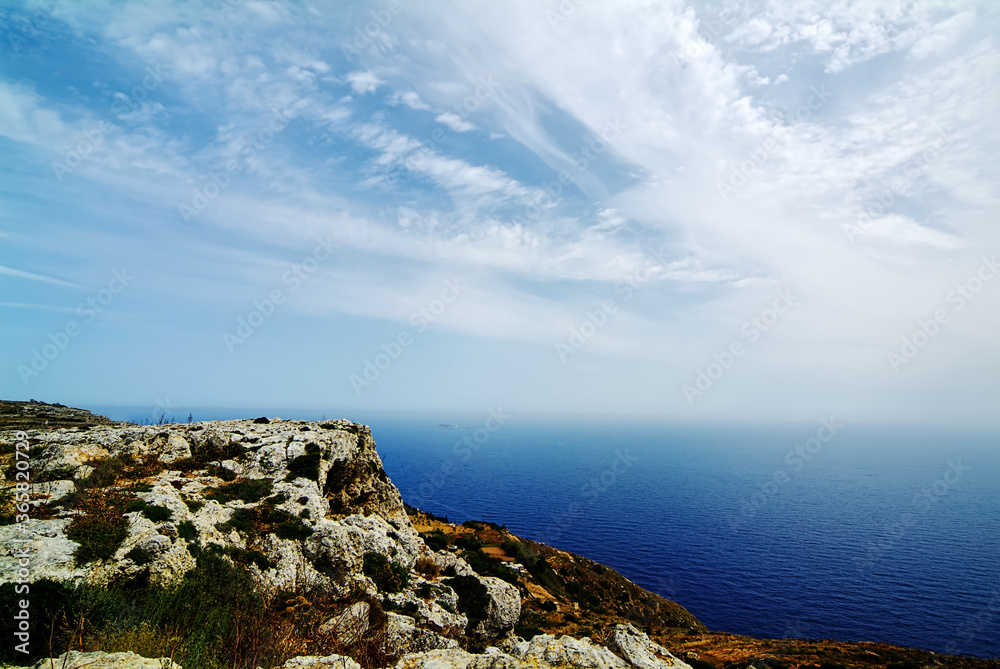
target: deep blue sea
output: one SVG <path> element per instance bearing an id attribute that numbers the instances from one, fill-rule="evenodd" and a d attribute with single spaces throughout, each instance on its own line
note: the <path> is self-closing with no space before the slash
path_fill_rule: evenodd
<path id="1" fill-rule="evenodd" d="M 676 425 L 620 419 L 562 420 L 512 416 L 488 422 L 483 415 L 353 415 L 348 418 L 370 424 L 387 472 L 410 504 L 458 522 L 474 518 L 504 524 L 513 532 L 605 563 L 644 587 L 681 603 L 711 629 L 760 637 L 882 641 L 940 652 L 1000 658 L 1000 435 L 982 430 L 901 426 L 853 425 L 844 421 L 778 425 Z M 195 418 L 248 417 L 248 413 L 217 412 Z M 320 418 L 313 411 L 284 418 Z"/>

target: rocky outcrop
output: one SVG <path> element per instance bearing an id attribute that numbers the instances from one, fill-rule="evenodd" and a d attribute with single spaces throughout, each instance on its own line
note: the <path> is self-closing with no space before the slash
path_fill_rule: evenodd
<path id="1" fill-rule="evenodd" d="M 511 632 L 519 619 L 521 598 L 518 589 L 513 585 L 495 577 L 487 577 L 479 579 L 486 587 L 489 603 L 486 610 L 486 616 L 473 631 L 487 637 L 502 637 Z"/>
<path id="2" fill-rule="evenodd" d="M 360 665 L 352 658 L 340 655 L 331 655 L 322 657 L 314 656 L 301 656 L 293 658 L 285 662 L 282 669 L 361 669 Z"/>
<path id="3" fill-rule="evenodd" d="M 622 656 L 627 662 L 637 669 L 690 669 L 690 665 L 677 658 L 666 649 L 650 640 L 648 636 L 630 624 L 616 626 L 608 647 Z"/>
<path id="4" fill-rule="evenodd" d="M 86 429 L 95 425 L 110 425 L 114 422 L 103 416 L 94 414 L 88 411 L 57 404 L 49 404 L 33 401 L 12 401 L 0 400 L 0 431 L 10 430 L 39 429 L 55 430 L 62 428 L 77 428 Z"/>
<path id="5" fill-rule="evenodd" d="M 589 669 L 691 669 L 689 665 L 680 661 L 649 640 L 647 636 L 631 626 L 623 626 L 614 633 L 622 638 L 617 647 L 624 643 L 629 649 L 629 655 L 625 660 L 587 638 L 579 639 L 567 636 L 539 635 L 531 640 L 513 643 L 504 651 L 495 647 L 487 647 L 483 653 L 475 654 L 459 648 L 436 649 L 408 653 L 399 660 L 394 669 L 545 669 L 557 667 L 577 667 Z M 661 650 L 669 660 L 659 656 Z M 305 661 L 304 657 L 294 661 Z"/>
<path id="6" fill-rule="evenodd" d="M 33 669 L 50 669 L 54 667 L 61 669 L 123 669 L 183 669 L 180 665 L 173 662 L 168 658 L 149 659 L 131 652 L 117 652 L 113 653 L 99 652 L 86 652 L 70 651 L 52 660 L 46 658 L 36 663 Z M 360 669 L 359 666 L 346 669 Z"/>
<path id="7" fill-rule="evenodd" d="M 499 579 L 479 576 L 459 555 L 431 551 L 411 524 L 398 490 L 386 476 L 368 427 L 344 421 L 307 422 L 260 419 L 149 426 L 90 424 L 87 429 L 29 430 L 32 472 L 31 521 L 0 526 L 0 584 L 18 572 L 12 539 L 24 540 L 33 557 L 33 578 L 78 583 L 168 585 L 197 567 L 199 553 L 213 550 L 247 568 L 262 593 L 321 591 L 336 597 L 354 596 L 356 603 L 325 621 L 320 633 L 331 633 L 347 649 L 369 631 L 369 600 L 386 602 L 386 614 L 379 614 L 382 651 L 390 656 L 456 647 L 471 632 L 480 644 L 509 635 L 520 616 L 520 595 L 516 587 Z M 474 579 L 486 594 L 485 612 L 470 630 L 463 600 L 446 582 L 455 577 Z M 95 513 L 122 531 L 95 537 L 89 554 L 82 558 L 81 547 L 91 539 L 83 534 Z M 387 584 L 369 568 L 374 555 L 385 568 L 401 572 L 400 584 Z M 421 558 L 433 568 L 434 576 L 419 576 L 414 569 Z M 0 438 L 13 442 L 13 433 L 0 431 Z"/>
<path id="8" fill-rule="evenodd" d="M 624 669 L 628 667 L 627 663 L 606 648 L 593 644 L 588 638 L 578 639 L 565 635 L 558 638 L 553 635 L 539 635 L 530 640 L 515 644 L 510 654 L 525 663 L 540 663 L 559 666 L 568 665 L 590 669 Z"/>
<path id="9" fill-rule="evenodd" d="M 396 664 L 395 669 L 529 669 L 527 665 L 493 648 L 482 654 L 473 654 L 459 649 L 441 650 L 410 654 L 404 657 Z M 532 669 L 544 669 L 543 665 L 532 665 Z"/>
<path id="10" fill-rule="evenodd" d="M 386 476 L 368 427 L 343 421 L 304 422 L 262 418 L 183 425 L 90 424 L 85 429 L 29 430 L 31 458 L 31 520 L 0 526 L 0 584 L 16 574 L 15 537 L 32 552 L 33 579 L 130 587 L 172 584 L 197 568 L 203 552 L 243 565 L 264 598 L 283 593 L 321 593 L 329 599 L 314 630 L 340 653 L 362 648 L 366 657 L 400 658 L 397 668 L 454 666 L 478 669 L 573 666 L 591 669 L 664 669 L 686 666 L 633 626 L 618 626 L 611 646 L 620 656 L 588 639 L 543 634 L 526 641 L 512 635 L 521 618 L 522 592 L 510 579 L 476 573 L 454 545 L 450 550 L 431 550 L 413 526 L 397 489 Z M 70 653 L 64 657 L 68 666 L 162 669 L 159 662 L 128 653 Z M 301 656 L 285 662 L 284 669 L 361 669 L 346 655 Z M 8 443 L 13 435 L 0 429 L 0 439 Z M 86 532 L 105 532 L 94 540 Z"/>
<path id="11" fill-rule="evenodd" d="M 78 545 L 66 537 L 65 530 L 73 520 L 69 518 L 47 520 L 31 519 L 21 524 L 0 526 L 0 582 L 12 580 L 18 572 L 19 560 L 15 554 L 26 549 L 33 556 L 32 575 L 35 580 L 46 579 L 61 581 L 80 582 L 87 572 L 85 568 L 77 564 L 74 555 Z"/>
<path id="12" fill-rule="evenodd" d="M 386 476 L 367 427 L 341 421 L 307 423 L 300 421 L 221 421 L 205 424 L 152 426 L 100 425 L 83 430 L 30 431 L 33 451 L 34 505 L 51 509 L 109 463 L 155 458 L 161 464 L 157 473 L 140 481 L 117 481 L 111 488 L 128 492 L 141 506 L 162 508 L 161 517 L 141 511 L 125 511 L 129 533 L 111 559 L 74 566 L 67 558 L 68 540 L 65 533 L 71 508 L 62 509 L 63 518 L 33 521 L 21 529 L 29 531 L 33 549 L 54 559 L 40 561 L 42 576 L 107 582 L 147 572 L 151 582 L 173 582 L 195 566 L 191 545 L 260 550 L 276 564 L 260 573 L 267 589 L 289 588 L 306 581 L 333 586 L 356 586 L 364 553 L 377 552 L 410 568 L 427 549 L 410 524 L 398 492 Z M 233 480 L 256 482 L 269 499 L 268 513 L 279 514 L 291 540 L 270 534 L 257 541 L 230 523 L 239 514 L 262 507 L 261 495 L 226 493 Z M 10 572 L 0 554 L 0 579 Z"/>

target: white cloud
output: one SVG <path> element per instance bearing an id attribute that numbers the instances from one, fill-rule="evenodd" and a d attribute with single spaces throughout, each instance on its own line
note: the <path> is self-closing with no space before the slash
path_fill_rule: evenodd
<path id="1" fill-rule="evenodd" d="M 467 132 L 475 129 L 475 125 L 467 121 L 457 114 L 450 112 L 444 112 L 435 117 L 435 120 L 449 127 L 456 132 Z"/>
<path id="2" fill-rule="evenodd" d="M 348 74 L 347 79 L 350 83 L 353 91 L 358 94 L 365 94 L 374 93 L 379 85 L 386 83 L 381 80 L 371 71 L 356 71 Z"/>
<path id="3" fill-rule="evenodd" d="M 390 104 L 404 104 L 411 108 L 418 110 L 430 110 L 430 106 L 423 102 L 417 93 L 412 91 L 411 91 L 400 94 L 396 92 L 390 99 Z"/>

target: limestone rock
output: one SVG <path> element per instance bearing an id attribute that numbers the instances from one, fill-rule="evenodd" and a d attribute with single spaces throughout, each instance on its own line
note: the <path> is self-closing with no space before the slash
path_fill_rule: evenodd
<path id="1" fill-rule="evenodd" d="M 664 647 L 652 642 L 646 634 L 631 624 L 617 625 L 608 646 L 612 650 L 618 651 L 627 662 L 637 669 L 691 669 L 690 665 L 680 660 Z"/>
<path id="2" fill-rule="evenodd" d="M 313 527 L 313 533 L 304 543 L 304 553 L 312 559 L 320 561 L 343 573 L 361 573 L 364 553 L 375 552 L 399 562 L 409 569 L 416 561 L 421 543 L 419 536 L 412 537 L 399 532 L 382 517 L 375 515 L 366 517 L 358 513 L 338 520 L 320 519 Z"/>
<path id="3" fill-rule="evenodd" d="M 618 624 L 615 629 L 608 647 L 621 654 L 629 664 L 638 669 L 691 669 L 689 665 L 676 657 L 663 647 L 651 641 L 646 634 L 630 624 Z"/>
<path id="4" fill-rule="evenodd" d="M 527 662 L 542 662 L 552 665 L 571 665 L 588 669 L 626 669 L 630 665 L 606 648 L 593 644 L 588 638 L 578 639 L 568 636 L 557 638 L 553 635 L 538 635 L 532 639 L 515 645 L 511 652 L 515 657 Z"/>
<path id="5" fill-rule="evenodd" d="M 397 655 L 439 649 L 458 648 L 459 644 L 456 640 L 443 637 L 433 631 L 417 627 L 414 618 L 393 613 L 387 613 L 385 649 L 387 655 Z"/>
<path id="6" fill-rule="evenodd" d="M 175 433 L 171 433 L 168 438 L 163 452 L 159 455 L 159 460 L 164 463 L 168 464 L 191 457 L 190 443 L 182 435 Z"/>
<path id="7" fill-rule="evenodd" d="M 544 665 L 537 664 L 529 665 L 500 652 L 495 648 L 488 648 L 484 654 L 472 654 L 460 649 L 435 650 L 409 654 L 405 656 L 396 664 L 395 669 L 528 669 L 543 669 Z"/>
<path id="8" fill-rule="evenodd" d="M 324 634 L 332 632 L 334 637 L 342 647 L 348 647 L 357 642 L 369 630 L 369 623 L 370 605 L 364 601 L 359 601 L 350 606 L 340 614 L 332 617 L 322 623 L 319 628 L 319 633 Z"/>
<path id="9" fill-rule="evenodd" d="M 317 656 L 298 656 L 287 660 L 283 666 L 283 669 L 362 669 L 356 661 L 349 657 L 335 654 L 323 657 Z"/>
<path id="10" fill-rule="evenodd" d="M 69 651 L 53 660 L 46 658 L 39 661 L 34 665 L 34 669 L 48 669 L 53 666 L 63 669 L 116 669 L 182 669 L 180 665 L 165 657 L 154 659 L 146 658 L 131 652 L 117 652 L 113 653 Z"/>
<path id="11" fill-rule="evenodd" d="M 478 624 L 475 631 L 486 636 L 495 638 L 504 636 L 514 628 L 520 616 L 521 608 L 521 598 L 517 587 L 496 577 L 480 577 L 479 580 L 486 586 L 490 601 L 486 613 L 486 618 Z"/>
<path id="12" fill-rule="evenodd" d="M 42 502 L 47 504 L 56 502 L 62 499 L 76 490 L 76 485 L 74 481 L 70 480 L 55 480 L 53 481 L 35 483 L 31 484 L 31 493 L 32 497 L 41 496 L 47 498 Z"/>
<path id="13" fill-rule="evenodd" d="M 19 566 L 15 552 L 22 549 L 27 549 L 31 557 L 31 580 L 51 579 L 58 581 L 80 581 L 86 574 L 86 570 L 75 564 L 74 553 L 78 545 L 65 536 L 65 531 L 73 519 L 66 518 L 48 520 L 30 519 L 26 522 L 12 525 L 0 526 L 0 582 L 15 581 Z"/>

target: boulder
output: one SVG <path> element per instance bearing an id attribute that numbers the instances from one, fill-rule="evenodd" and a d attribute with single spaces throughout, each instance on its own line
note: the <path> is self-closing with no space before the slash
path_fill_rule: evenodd
<path id="1" fill-rule="evenodd" d="M 55 480 L 46 482 L 34 483 L 31 484 L 31 493 L 33 500 L 38 496 L 45 497 L 44 503 L 50 504 L 59 501 L 76 490 L 76 485 L 74 481 L 70 480 Z"/>
<path id="2" fill-rule="evenodd" d="M 630 624 L 618 624 L 609 643 L 609 648 L 617 652 L 630 664 L 637 669 L 691 669 L 689 665 L 676 657 L 663 647 L 651 641 L 646 634 Z"/>
<path id="3" fill-rule="evenodd" d="M 0 583 L 17 580 L 17 574 L 20 567 L 19 558 L 14 555 L 16 551 L 27 549 L 31 557 L 31 580 L 51 579 L 58 581 L 79 581 L 87 574 L 85 569 L 76 565 L 74 555 L 78 544 L 66 537 L 65 531 L 71 522 L 71 518 L 49 520 L 31 519 L 23 523 L 0 526 Z"/>
<path id="4" fill-rule="evenodd" d="M 550 665 L 569 665 L 591 669 L 627 669 L 630 665 L 606 648 L 593 644 L 589 638 L 577 639 L 565 635 L 559 638 L 552 635 L 538 635 L 532 639 L 515 645 L 510 653 L 515 657 L 526 662 L 543 662 Z"/>
<path id="5" fill-rule="evenodd" d="M 511 631 L 519 620 L 521 609 L 521 598 L 517 587 L 496 577 L 479 577 L 480 581 L 486 586 L 490 601 L 487 607 L 486 618 L 477 625 L 475 632 L 491 638 L 497 638 L 505 636 Z"/>
<path id="6" fill-rule="evenodd" d="M 53 666 L 63 669 L 116 669 L 182 669 L 180 665 L 165 657 L 154 659 L 147 658 L 131 652 L 121 652 L 109 653 L 100 651 L 96 652 L 69 651 L 52 660 L 48 658 L 40 660 L 34 665 L 34 669 L 49 669 Z"/>
<path id="7" fill-rule="evenodd" d="M 159 456 L 159 460 L 164 463 L 168 464 L 191 457 L 190 443 L 182 436 L 175 432 L 169 435 L 163 450 Z"/>
<path id="8" fill-rule="evenodd" d="M 283 669 L 362 669 L 356 661 L 349 657 L 334 654 L 327 656 L 298 656 L 287 660 L 283 666 Z"/>
<path id="9" fill-rule="evenodd" d="M 459 644 L 456 640 L 443 637 L 431 630 L 417 627 L 414 618 L 393 613 L 388 613 L 385 634 L 384 652 L 388 655 L 398 656 L 410 653 L 441 649 L 451 649 L 458 648 Z"/>
<path id="10" fill-rule="evenodd" d="M 334 637 L 342 647 L 348 647 L 357 642 L 369 630 L 369 623 L 370 605 L 364 601 L 360 601 L 351 605 L 340 614 L 329 618 L 320 625 L 319 632 L 323 634 L 332 632 Z"/>
<path id="11" fill-rule="evenodd" d="M 484 654 L 472 654 L 460 649 L 436 650 L 409 654 L 404 657 L 396 664 L 395 669 L 529 669 L 528 665 L 500 652 L 495 648 L 488 648 Z M 538 669 L 544 665 L 533 665 L 530 669 Z"/>

